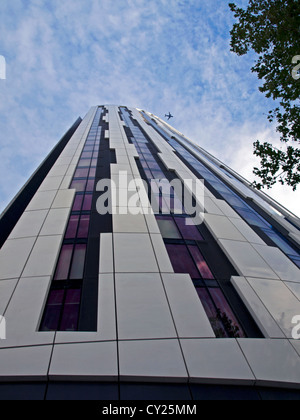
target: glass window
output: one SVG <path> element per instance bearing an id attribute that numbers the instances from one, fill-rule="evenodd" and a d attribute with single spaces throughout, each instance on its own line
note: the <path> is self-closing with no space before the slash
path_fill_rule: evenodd
<path id="1" fill-rule="evenodd" d="M 170 214 L 170 209 L 168 203 L 168 199 L 167 201 L 161 196 L 154 196 L 152 201 L 156 201 L 151 203 L 153 208 L 156 213 L 159 213 L 159 211 L 163 214 Z"/>
<path id="2" fill-rule="evenodd" d="M 85 167 L 89 167 L 91 163 L 91 159 L 80 159 L 77 166 L 79 167 L 77 168 Z"/>
<path id="3" fill-rule="evenodd" d="M 155 179 L 161 180 L 159 179 L 165 179 L 165 177 L 164 173 L 160 170 L 152 170 L 154 169 L 151 170 L 152 176 Z"/>
<path id="4" fill-rule="evenodd" d="M 214 188 L 219 192 L 222 192 L 229 193 L 230 191 L 221 181 L 219 182 L 210 181 L 210 183 L 213 187 Z M 205 180 L 205 177 L 204 178 Z"/>
<path id="5" fill-rule="evenodd" d="M 84 197 L 83 208 L 82 206 L 82 211 L 90 211 L 92 206 L 92 198 L 93 198 L 92 194 L 86 194 Z"/>
<path id="6" fill-rule="evenodd" d="M 79 225 L 77 237 L 80 238 L 87 238 L 88 234 L 90 218 L 90 216 L 86 215 L 82 215 L 80 219 L 80 223 Z"/>
<path id="7" fill-rule="evenodd" d="M 280 233 L 275 231 L 271 229 L 262 229 L 268 236 L 281 250 L 287 254 L 297 256 L 299 255 L 297 251 L 292 248 L 285 239 Z"/>
<path id="8" fill-rule="evenodd" d="M 160 167 L 159 166 L 153 158 L 153 160 L 149 159 L 148 158 L 147 162 L 150 169 L 159 170 L 160 170 Z"/>
<path id="9" fill-rule="evenodd" d="M 242 328 L 239 324 L 232 311 L 228 304 L 228 303 L 221 289 L 217 288 L 210 288 L 210 293 L 214 301 L 218 311 L 218 314 L 226 330 L 229 337 L 245 337 L 245 335 Z"/>
<path id="10" fill-rule="evenodd" d="M 40 328 L 41 331 L 54 331 L 58 329 L 59 320 L 63 301 L 64 290 L 51 290 L 50 292 L 45 310 L 42 324 Z"/>
<path id="11" fill-rule="evenodd" d="M 244 208 L 247 209 L 248 207 L 241 199 L 233 194 L 222 194 L 222 195 L 227 202 L 234 207 Z"/>
<path id="12" fill-rule="evenodd" d="M 249 211 L 237 208 L 236 207 L 236 211 L 250 224 L 255 225 L 261 227 L 271 227 L 271 225 L 270 225 L 261 218 L 253 211 Z"/>
<path id="13" fill-rule="evenodd" d="M 73 249 L 73 245 L 63 245 L 61 251 L 54 279 L 57 280 L 65 280 L 69 277 L 68 276 L 70 265 Z"/>
<path id="14" fill-rule="evenodd" d="M 167 239 L 181 239 L 181 236 L 177 228 L 175 223 L 171 217 L 167 217 L 157 216 L 157 222 L 161 232 L 162 236 Z"/>
<path id="15" fill-rule="evenodd" d="M 84 244 L 79 244 L 75 246 L 71 269 L 70 274 L 70 279 L 81 279 L 83 278 L 84 264 L 85 263 L 86 245 Z"/>
<path id="16" fill-rule="evenodd" d="M 93 152 L 83 152 L 81 156 L 82 159 L 87 159 L 92 158 Z"/>
<path id="17" fill-rule="evenodd" d="M 75 215 L 71 216 L 69 222 L 65 236 L 65 239 L 72 239 L 76 237 L 77 228 L 78 226 L 79 216 L 76 215 L 74 216 Z"/>
<path id="18" fill-rule="evenodd" d="M 72 209 L 72 211 L 80 211 L 81 209 L 82 204 L 83 200 L 83 195 L 76 194 L 74 202 Z"/>
<path id="19" fill-rule="evenodd" d="M 89 177 L 91 178 L 95 178 L 96 174 L 96 168 L 91 168 L 89 173 Z"/>
<path id="20" fill-rule="evenodd" d="M 71 184 L 70 189 L 76 189 L 77 192 L 81 192 L 85 191 L 86 181 L 87 180 L 73 180 Z"/>
<path id="21" fill-rule="evenodd" d="M 211 297 L 206 289 L 202 287 L 196 287 L 197 292 L 205 311 L 207 315 L 211 325 L 217 338 L 226 338 L 227 334 L 225 328 L 220 319 L 218 316 L 218 313 L 216 308 L 211 298 Z"/>
<path id="22" fill-rule="evenodd" d="M 75 331 L 77 328 L 78 319 L 80 304 L 80 297 L 81 293 L 80 289 L 71 289 L 66 292 L 65 304 L 64 307 L 60 326 L 59 331 Z"/>
<path id="23" fill-rule="evenodd" d="M 188 247 L 192 255 L 200 273 L 203 279 L 214 279 L 214 277 L 209 268 L 200 251 L 197 246 L 192 245 Z"/>
<path id="24" fill-rule="evenodd" d="M 175 214 L 183 214 L 184 212 L 184 208 L 180 199 L 176 196 L 170 198 L 170 207 L 171 211 Z"/>
<path id="25" fill-rule="evenodd" d="M 96 167 L 97 165 L 97 159 L 92 159 L 91 164 L 92 167 Z"/>
<path id="26" fill-rule="evenodd" d="M 77 169 L 74 175 L 74 178 L 87 178 L 89 169 L 87 168 L 80 168 L 78 169 Z"/>
<path id="27" fill-rule="evenodd" d="M 199 278 L 199 274 L 197 269 L 190 255 L 186 246 L 185 245 L 169 244 L 165 244 L 171 261 L 175 272 L 178 273 L 185 273 L 189 274 L 193 278 Z"/>
<path id="28" fill-rule="evenodd" d="M 86 190 L 88 192 L 93 192 L 95 183 L 95 180 L 93 179 L 89 179 L 87 183 Z"/>
<path id="29" fill-rule="evenodd" d="M 203 241 L 203 238 L 195 225 L 187 225 L 186 222 L 187 218 L 174 217 L 176 218 L 174 218 L 179 229 L 184 239 L 189 240 L 196 240 Z"/>
<path id="30" fill-rule="evenodd" d="M 300 268 L 300 257 L 290 256 L 289 256 L 298 267 Z"/>

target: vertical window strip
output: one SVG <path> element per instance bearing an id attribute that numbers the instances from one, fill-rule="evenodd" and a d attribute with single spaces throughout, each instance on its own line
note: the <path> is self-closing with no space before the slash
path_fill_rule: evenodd
<path id="1" fill-rule="evenodd" d="M 180 273 L 186 273 L 190 275 L 194 283 L 198 285 L 196 289 L 216 335 L 218 338 L 233 337 L 246 337 L 244 330 L 235 316 L 231 308 L 212 272 L 200 251 L 198 244 L 205 241 L 196 225 L 186 225 L 186 218 L 190 217 L 184 212 L 181 198 L 176 196 L 171 198 L 169 207 L 161 193 L 159 193 L 158 198 L 161 213 L 164 206 L 170 210 L 170 214 L 166 215 L 157 214 L 156 218 L 165 242 L 165 245 L 175 272 Z M 128 112 L 122 109 L 122 116 L 124 121 L 131 131 L 133 135 L 130 139 L 135 146 L 140 158 L 141 164 L 148 180 L 148 185 L 154 179 L 164 179 L 165 175 L 158 164 L 156 158 L 147 145 L 148 141 L 144 136 L 141 130 L 136 126 L 132 122 Z M 205 280 L 209 281 L 214 280 L 214 287 L 209 289 L 206 285 Z M 175 210 L 180 210 L 183 215 L 178 217 Z M 214 296 L 220 299 L 213 299 Z M 202 284 L 199 288 L 199 282 Z"/>
<path id="2" fill-rule="evenodd" d="M 195 156 L 176 140 L 168 135 L 163 129 L 156 124 L 143 112 L 143 116 L 148 123 L 162 135 L 177 152 L 184 159 L 197 171 L 198 175 L 204 179 L 207 183 L 215 189 L 232 208 L 251 226 L 256 226 L 269 237 L 269 239 L 297 265 L 299 266 L 297 258 L 300 254 L 291 244 L 291 242 L 266 220 L 255 210 L 246 203 L 229 187 L 199 160 Z"/>
<path id="3" fill-rule="evenodd" d="M 102 108 L 98 108 L 97 112 L 88 135 L 71 182 L 70 188 L 76 188 L 76 193 L 71 213 L 65 234 L 63 243 L 42 319 L 40 327 L 40 331 L 48 331 L 52 330 L 67 331 L 76 331 L 78 327 L 78 320 L 80 308 L 80 301 L 86 253 L 86 246 L 89 228 L 91 207 L 95 182 L 96 168 L 102 127 L 98 125 L 102 114 Z"/>

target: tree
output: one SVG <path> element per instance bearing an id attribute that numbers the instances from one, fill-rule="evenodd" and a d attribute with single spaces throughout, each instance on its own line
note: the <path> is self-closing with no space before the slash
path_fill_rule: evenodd
<path id="1" fill-rule="evenodd" d="M 252 185 L 258 189 L 265 187 L 269 188 L 277 182 L 291 186 L 295 190 L 300 181 L 300 109 L 299 105 L 300 91 L 300 80 L 297 73 L 296 63 L 300 58 L 300 0 L 250 0 L 246 10 L 238 7 L 233 3 L 228 4 L 238 22 L 234 24 L 230 32 L 231 38 L 231 50 L 240 56 L 245 55 L 252 49 L 259 57 L 251 69 L 264 83 L 258 88 L 267 98 L 271 98 L 276 101 L 276 107 L 267 114 L 270 122 L 277 121 L 276 129 L 280 134 L 282 145 L 280 151 L 267 142 L 261 143 L 258 139 L 254 144 L 254 155 L 260 157 L 260 168 L 254 168 L 253 173 L 260 178 L 260 182 L 254 181 Z"/>

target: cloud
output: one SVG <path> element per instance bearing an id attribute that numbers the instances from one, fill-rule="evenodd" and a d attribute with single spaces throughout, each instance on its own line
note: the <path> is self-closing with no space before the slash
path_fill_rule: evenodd
<path id="1" fill-rule="evenodd" d="M 19 0 L 2 0 L 0 6 L 0 30 L 1 36 L 0 53 L 7 58 L 7 80 L 0 82 L 0 152 L 2 159 L 0 170 L 0 210 L 4 207 L 79 115 L 84 116 L 90 107 L 96 104 L 121 104 L 145 109 L 159 116 L 171 111 L 175 118 L 172 122 L 177 129 L 236 169 L 244 169 L 246 178 L 252 176 L 252 142 L 262 133 L 274 135 L 263 114 L 272 106 L 258 91 L 258 82 L 250 70 L 252 63 L 246 56 L 241 58 L 230 52 L 229 41 L 233 18 L 226 2 L 214 0 L 151 0 L 100 0 L 70 0 L 60 1 L 30 0 L 26 2 Z M 277 197 L 284 202 L 286 195 L 278 191 Z M 246 0 L 242 0 L 238 3 L 245 6 Z"/>

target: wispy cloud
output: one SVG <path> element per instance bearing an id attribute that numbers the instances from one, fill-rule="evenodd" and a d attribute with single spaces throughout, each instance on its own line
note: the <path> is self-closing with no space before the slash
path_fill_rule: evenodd
<path id="1" fill-rule="evenodd" d="M 0 4 L 0 53 L 7 59 L 7 79 L 0 82 L 0 152 L 1 156 L 0 177 L 0 210 L 4 207 L 62 135 L 79 115 L 84 116 L 91 105 L 110 103 L 140 107 L 161 116 L 170 111 L 175 115 L 174 126 L 238 171 L 243 171 L 245 177 L 252 179 L 252 143 L 263 133 L 266 138 L 276 138 L 276 134 L 263 115 L 272 105 L 257 90 L 258 82 L 250 70 L 252 63 L 248 57 L 240 58 L 230 52 L 230 30 L 234 20 L 226 2 L 214 0 L 126 0 L 64 0 L 27 0 L 2 0 Z M 286 195 L 279 190 L 276 198 L 299 213 L 294 204 L 297 200 L 294 194 L 292 201 L 287 204 Z M 248 0 L 239 0 L 238 4 L 245 6 Z"/>

